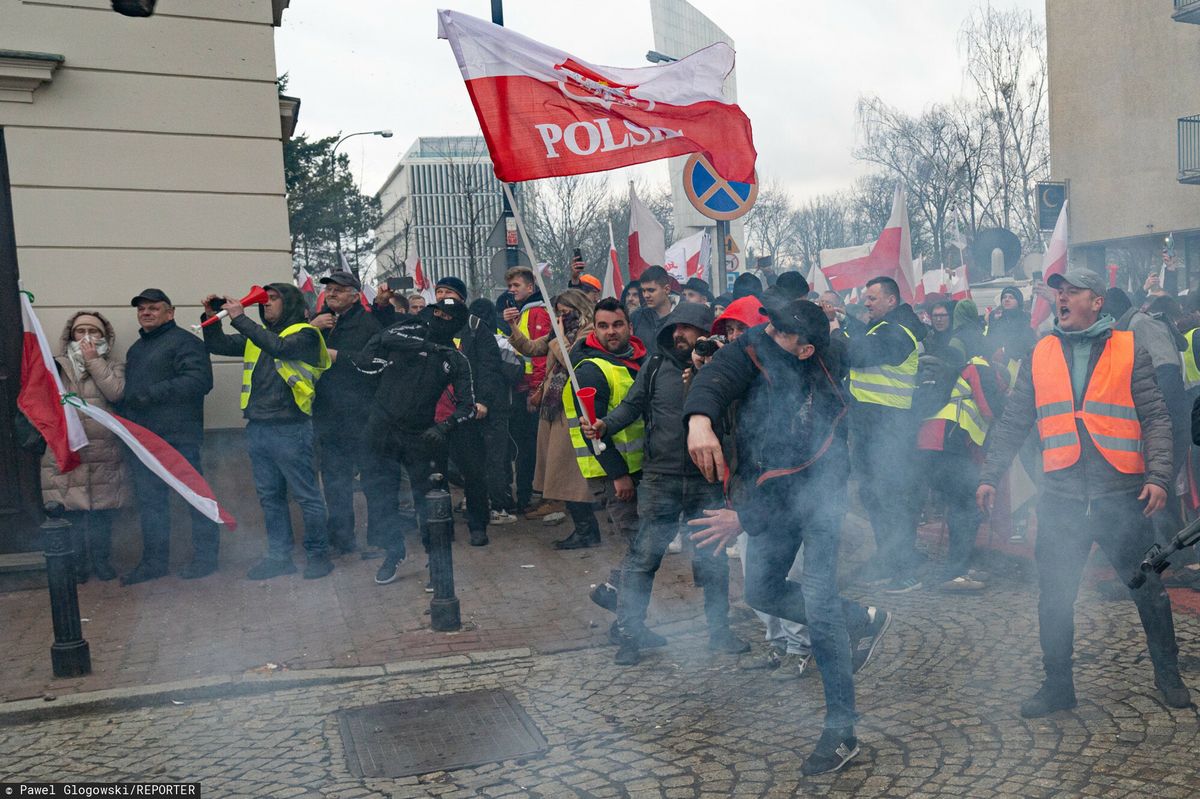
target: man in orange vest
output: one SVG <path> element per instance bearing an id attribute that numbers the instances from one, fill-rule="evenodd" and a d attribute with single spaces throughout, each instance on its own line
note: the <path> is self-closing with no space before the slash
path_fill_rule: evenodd
<path id="1" fill-rule="evenodd" d="M 1133 574 L 1154 540 L 1150 517 L 1164 507 L 1171 473 L 1172 427 L 1149 354 L 1134 343 L 1132 332 L 1114 330 L 1114 319 L 1103 311 L 1105 286 L 1099 275 L 1087 269 L 1072 269 L 1047 281 L 1056 294 L 1057 321 L 1052 332 L 1038 342 L 1031 357 L 1022 362 L 1016 385 L 998 425 L 989 436 L 989 451 L 976 497 L 982 511 L 991 511 L 996 486 L 1036 421 L 1045 471 L 1038 511 L 1038 532 L 1035 554 L 1039 578 L 1039 634 L 1046 678 L 1040 690 L 1021 705 L 1021 715 L 1029 719 L 1076 706 L 1072 672 L 1075 601 L 1082 573 L 1093 543 L 1098 542 L 1119 576 Z M 1131 592 L 1145 631 L 1157 687 L 1167 705 L 1180 709 L 1190 705 L 1190 694 L 1180 678 L 1170 600 L 1157 574 L 1151 574 L 1142 587 Z"/>

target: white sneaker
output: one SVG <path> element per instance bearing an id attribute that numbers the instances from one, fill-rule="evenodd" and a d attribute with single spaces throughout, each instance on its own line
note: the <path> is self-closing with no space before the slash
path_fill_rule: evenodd
<path id="1" fill-rule="evenodd" d="M 682 533 L 678 533 L 668 546 L 667 552 L 673 554 L 681 552 L 683 547 L 682 537 Z"/>
<path id="2" fill-rule="evenodd" d="M 489 523 L 493 525 L 500 525 L 513 524 L 517 522 L 517 518 L 503 510 L 490 510 Z"/>

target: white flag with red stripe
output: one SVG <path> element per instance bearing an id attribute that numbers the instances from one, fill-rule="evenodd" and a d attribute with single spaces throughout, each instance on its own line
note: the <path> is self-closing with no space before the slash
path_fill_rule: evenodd
<path id="1" fill-rule="evenodd" d="M 645 269 L 652 265 L 662 265 L 665 261 L 666 253 L 664 229 L 648 206 L 643 203 L 637 195 L 632 182 L 630 182 L 630 195 L 629 200 L 630 214 L 628 244 L 628 256 L 630 280 L 637 280 Z"/>
<path id="2" fill-rule="evenodd" d="M 681 284 L 694 277 L 706 280 L 705 274 L 711 255 L 710 234 L 705 230 L 677 241 L 667 250 L 663 265 L 668 274 Z"/>
<path id="3" fill-rule="evenodd" d="M 54 457 L 60 472 L 69 472 L 81 463 L 77 452 L 89 443 L 79 418 L 63 403 L 63 397 L 67 395 L 46 337 L 31 304 L 31 295 L 21 289 L 20 296 L 23 330 L 23 345 L 20 388 L 17 400 L 17 406 L 42 436 Z"/>
<path id="4" fill-rule="evenodd" d="M 431 304 L 435 302 L 435 293 L 431 281 L 425 276 L 419 255 L 416 259 L 413 269 L 414 288 L 427 302 Z"/>
<path id="5" fill-rule="evenodd" d="M 971 298 L 971 294 L 967 266 L 961 266 L 950 271 L 948 283 L 946 290 L 952 299 L 956 301 Z"/>
<path id="6" fill-rule="evenodd" d="M 609 263 L 605 273 L 602 289 L 602 298 L 609 297 L 620 299 L 624 289 L 624 282 L 622 278 L 611 221 L 608 225 L 610 238 Z"/>
<path id="7" fill-rule="evenodd" d="M 1068 201 L 1064 201 L 1049 244 L 1043 258 L 1043 282 L 1047 282 L 1052 275 L 1065 273 L 1067 267 L 1069 238 L 1068 223 Z M 1051 304 L 1037 291 L 1035 286 L 1035 299 L 1031 314 L 1031 327 L 1036 329 L 1051 315 Z"/>
<path id="8" fill-rule="evenodd" d="M 910 234 L 905 194 L 902 186 L 896 186 L 891 217 L 874 245 L 862 245 L 858 248 L 843 248 L 837 251 L 821 251 L 822 269 L 834 290 L 842 291 L 865 286 L 868 281 L 879 276 L 891 277 L 897 282 L 903 302 L 913 302 L 915 297 Z M 862 255 L 852 255 L 844 260 L 833 260 L 841 254 L 849 254 L 869 246 L 869 252 Z M 825 253 L 831 253 L 828 261 Z"/>
<path id="9" fill-rule="evenodd" d="M 600 171 L 696 152 L 706 153 L 716 172 L 729 181 L 752 181 L 756 156 L 750 122 L 740 108 L 724 98 L 724 80 L 734 67 L 735 53 L 729 45 L 719 42 L 666 65 L 635 68 L 599 66 L 480 18 L 440 9 L 438 37 L 449 40 L 488 145 L 497 178 L 506 183 Z"/>

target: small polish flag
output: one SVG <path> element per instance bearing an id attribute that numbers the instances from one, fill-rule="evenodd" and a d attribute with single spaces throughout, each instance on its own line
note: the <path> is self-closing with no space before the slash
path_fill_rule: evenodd
<path id="1" fill-rule="evenodd" d="M 637 280 L 645 269 L 652 265 L 664 265 L 666 258 L 665 235 L 663 226 L 658 221 L 651 210 L 638 197 L 631 180 L 629 200 L 630 216 L 628 242 L 628 257 L 630 280 Z"/>
<path id="2" fill-rule="evenodd" d="M 622 278 L 611 222 L 608 225 L 610 238 L 609 263 L 603 280 L 602 297 L 611 297 L 619 299 L 624 291 L 624 282 Z"/>
<path id="3" fill-rule="evenodd" d="M 1051 276 L 1065 273 L 1067 267 L 1069 234 L 1068 225 L 1068 207 L 1069 201 L 1065 201 L 1061 210 L 1049 244 L 1043 258 L 1043 283 L 1048 282 Z M 1051 303 L 1037 291 L 1035 286 L 1035 300 L 1031 314 L 1031 327 L 1036 330 L 1051 314 Z"/>

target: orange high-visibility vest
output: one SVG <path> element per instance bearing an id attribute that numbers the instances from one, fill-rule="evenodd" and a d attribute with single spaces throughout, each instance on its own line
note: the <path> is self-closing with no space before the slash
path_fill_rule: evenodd
<path id="1" fill-rule="evenodd" d="M 1044 471 L 1049 472 L 1069 467 L 1079 460 L 1081 449 L 1076 420 L 1080 420 L 1100 453 L 1119 473 L 1144 474 L 1145 464 L 1141 451 L 1142 430 L 1132 396 L 1132 376 L 1134 361 L 1134 338 L 1131 331 L 1113 331 L 1096 365 L 1085 392 L 1081 409 L 1075 409 L 1070 373 L 1061 339 L 1055 336 L 1046 336 L 1039 341 L 1033 353 L 1032 369 L 1039 434 L 1042 442 Z"/>

